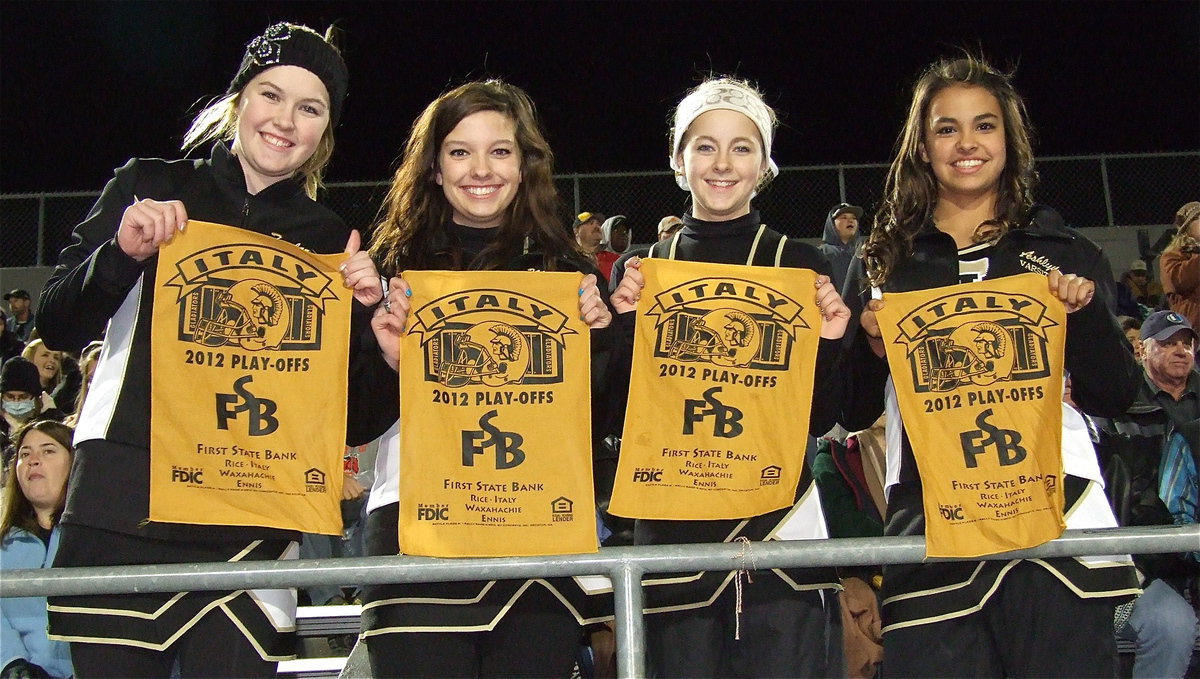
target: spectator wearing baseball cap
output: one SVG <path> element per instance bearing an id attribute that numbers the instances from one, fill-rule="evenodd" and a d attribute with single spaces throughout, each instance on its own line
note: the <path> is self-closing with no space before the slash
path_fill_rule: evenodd
<path id="1" fill-rule="evenodd" d="M 35 317 L 31 307 L 31 299 L 29 293 L 23 289 L 14 289 L 4 295 L 4 299 L 7 303 L 10 311 L 6 323 L 8 331 L 14 335 L 20 343 L 28 343 L 31 334 L 35 325 Z"/>
<path id="2" fill-rule="evenodd" d="M 1121 278 L 1118 285 L 1117 306 L 1118 313 L 1142 319 L 1150 310 L 1158 307 L 1161 299 L 1162 287 L 1158 282 L 1151 280 L 1146 262 L 1141 259 L 1136 259 L 1131 262 L 1129 269 Z"/>
<path id="3" fill-rule="evenodd" d="M 601 242 L 595 254 L 598 266 L 606 280 L 610 278 L 613 265 L 618 258 L 630 249 L 631 239 L 630 228 L 625 215 L 615 215 L 604 220 L 601 226 Z"/>
<path id="4" fill-rule="evenodd" d="M 661 241 L 671 237 L 683 227 L 683 223 L 681 218 L 673 215 L 670 215 L 662 218 L 658 224 L 657 231 L 657 239 Z"/>
<path id="5" fill-rule="evenodd" d="M 585 211 L 578 214 L 573 222 L 572 229 L 578 246 L 581 251 L 595 259 L 595 254 L 601 243 L 601 226 L 606 218 L 604 214 Z"/>
<path id="6" fill-rule="evenodd" d="M 1146 318 L 1140 333 L 1145 349 L 1144 379 L 1135 402 L 1125 413 L 1112 419 L 1094 418 L 1100 429 L 1097 451 L 1104 464 L 1106 491 L 1122 526 L 1171 524 L 1174 520 L 1168 498 L 1180 475 L 1171 469 L 1170 460 L 1191 459 L 1197 420 L 1200 416 L 1200 375 L 1195 370 L 1196 332 L 1185 317 L 1174 311 L 1157 311 Z M 1136 649 L 1132 676 L 1184 677 L 1197 635 L 1197 616 L 1179 589 L 1196 566 L 1182 554 L 1134 555 L 1134 562 L 1144 577 L 1143 592 L 1135 601 L 1117 608 L 1117 638 L 1134 642 Z"/>
<path id="7" fill-rule="evenodd" d="M 833 284 L 841 292 L 847 272 L 854 255 L 860 233 L 859 222 L 863 214 L 863 208 L 846 203 L 840 203 L 832 208 L 827 215 L 822 242 L 819 249 L 831 263 Z"/>
<path id="8" fill-rule="evenodd" d="M 1144 364 L 1148 386 L 1153 387 L 1151 395 L 1154 401 L 1171 415 L 1174 421 L 1182 423 L 1200 418 L 1200 374 L 1196 370 L 1195 355 L 1198 336 L 1187 318 L 1175 311 L 1158 311 L 1148 316 L 1141 328 L 1141 336 L 1145 349 Z"/>

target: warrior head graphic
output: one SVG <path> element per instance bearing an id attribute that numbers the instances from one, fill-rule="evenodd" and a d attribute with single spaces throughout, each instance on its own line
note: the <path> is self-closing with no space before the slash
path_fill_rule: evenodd
<path id="1" fill-rule="evenodd" d="M 509 325 L 494 320 L 475 324 L 459 337 L 453 360 L 442 362 L 438 370 L 438 381 L 447 386 L 456 387 L 473 383 L 497 386 L 520 382 L 528 368 L 528 341 L 520 331 Z"/>
<path id="2" fill-rule="evenodd" d="M 692 325 L 685 338 L 674 341 L 669 348 L 669 357 L 682 361 L 702 361 L 727 366 L 747 366 L 759 351 L 759 328 L 757 322 L 745 312 L 733 309 L 718 309 L 706 313 Z"/>
<path id="3" fill-rule="evenodd" d="M 216 347 L 231 344 L 253 351 L 278 348 L 286 335 L 289 325 L 289 308 L 286 300 L 278 288 L 264 281 L 256 279 L 248 279 L 239 282 L 222 291 L 217 292 L 212 315 L 199 319 L 195 334 L 195 341 L 206 346 Z"/>

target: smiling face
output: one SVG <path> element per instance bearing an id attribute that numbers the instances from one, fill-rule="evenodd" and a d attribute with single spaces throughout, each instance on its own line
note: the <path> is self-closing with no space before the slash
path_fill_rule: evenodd
<path id="1" fill-rule="evenodd" d="M 255 194 L 281 180 L 291 177 L 315 152 L 330 123 L 329 96 L 325 86 L 315 74 L 301 67 L 288 65 L 270 68 L 256 75 L 239 94 L 237 132 L 233 142 L 233 151 L 241 163 L 249 192 Z"/>
<path id="2" fill-rule="evenodd" d="M 980 86 L 954 85 L 946 88 L 934 96 L 930 104 L 920 151 L 921 159 L 930 165 L 937 182 L 939 199 L 952 201 L 993 198 L 998 194 L 998 184 L 1006 162 L 1006 143 L 1001 106 L 996 97 Z"/>
<path id="3" fill-rule="evenodd" d="M 72 453 L 48 434 L 33 428 L 24 434 L 17 449 L 16 466 L 16 475 L 21 491 L 37 511 L 52 511 L 62 506 L 71 465 Z"/>
<path id="4" fill-rule="evenodd" d="M 38 368 L 40 380 L 44 386 L 48 385 L 58 374 L 61 361 L 61 352 L 53 351 L 45 347 L 45 345 L 39 345 L 35 350 L 29 360 Z"/>
<path id="5" fill-rule="evenodd" d="M 511 119 L 496 111 L 481 111 L 464 117 L 444 139 L 439 150 L 435 177 L 452 209 L 454 221 L 461 225 L 476 228 L 487 228 L 499 226 L 503 223 L 509 207 L 515 198 L 522 180 L 520 150 L 516 140 L 515 125 Z"/>
<path id="6" fill-rule="evenodd" d="M 693 199 L 692 214 L 698 219 L 706 221 L 727 221 L 749 214 L 752 195 L 767 168 L 762 142 L 757 128 L 751 119 L 739 112 L 722 109 L 714 109 L 701 114 L 689 126 L 677 161 L 681 165 Z"/>

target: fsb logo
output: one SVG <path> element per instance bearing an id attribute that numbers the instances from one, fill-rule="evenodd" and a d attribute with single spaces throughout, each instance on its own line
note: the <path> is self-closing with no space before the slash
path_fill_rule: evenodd
<path id="1" fill-rule="evenodd" d="M 233 385 L 234 394 L 216 393 L 216 408 L 217 428 L 221 430 L 229 430 L 229 421 L 238 419 L 238 413 L 248 413 L 248 432 L 250 436 L 263 436 L 271 434 L 278 429 L 279 421 L 274 415 L 278 405 L 272 400 L 257 397 L 245 387 L 252 382 L 252 375 L 246 375 L 236 380 Z"/>
<path id="2" fill-rule="evenodd" d="M 1010 466 L 1021 462 L 1027 457 L 1027 450 L 1021 445 L 1022 437 L 1021 433 L 1014 430 L 1002 429 L 991 424 L 987 419 L 993 415 L 993 410 L 989 408 L 980 413 L 975 422 L 979 429 L 960 433 L 960 438 L 966 468 L 974 468 L 978 466 L 977 456 L 994 447 L 999 466 Z"/>
<path id="3" fill-rule="evenodd" d="M 171 477 L 172 482 L 190 484 L 203 485 L 202 477 L 203 473 L 203 468 L 189 468 L 172 466 Z"/>
<path id="4" fill-rule="evenodd" d="M 743 416 L 742 411 L 735 407 L 727 406 L 715 397 L 721 391 L 721 387 L 713 387 L 703 392 L 703 399 L 685 399 L 684 403 L 683 426 L 682 434 L 691 436 L 695 424 L 710 417 L 714 418 L 713 435 L 722 438 L 731 438 L 739 436 L 743 431 L 743 426 L 739 423 Z"/>
<path id="5" fill-rule="evenodd" d="M 449 521 L 449 505 L 445 504 L 438 504 L 434 505 L 426 504 L 418 504 L 417 509 L 417 519 L 420 521 Z"/>
<path id="6" fill-rule="evenodd" d="M 961 504 L 957 505 L 943 505 L 939 504 L 938 506 L 939 512 L 943 518 L 949 521 L 960 521 L 964 520 L 963 509 Z"/>
<path id="7" fill-rule="evenodd" d="M 525 454 L 520 448 L 524 437 L 517 433 L 503 431 L 490 423 L 498 414 L 498 410 L 490 410 L 479 419 L 480 430 L 466 430 L 461 432 L 461 442 L 462 464 L 468 467 L 474 466 L 476 456 L 483 455 L 486 449 L 494 447 L 495 469 L 506 469 L 518 466 L 525 460 Z"/>
<path id="8" fill-rule="evenodd" d="M 633 476 L 633 482 L 638 483 L 650 483 L 661 482 L 662 478 L 662 469 L 654 468 L 635 468 Z"/>

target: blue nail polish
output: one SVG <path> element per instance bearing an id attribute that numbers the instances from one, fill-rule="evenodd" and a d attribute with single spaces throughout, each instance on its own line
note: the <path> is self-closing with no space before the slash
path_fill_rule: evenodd
<path id="1" fill-rule="evenodd" d="M 411 297 L 412 292 L 411 289 L 406 289 L 405 292 L 405 296 L 407 297 Z"/>
<path id="2" fill-rule="evenodd" d="M 584 291 L 581 287 L 578 292 L 578 295 L 581 297 Z"/>

